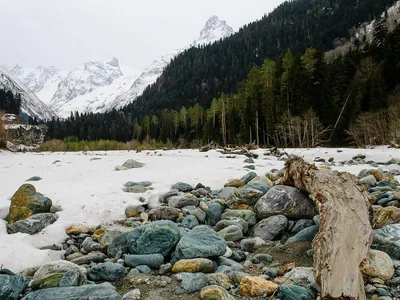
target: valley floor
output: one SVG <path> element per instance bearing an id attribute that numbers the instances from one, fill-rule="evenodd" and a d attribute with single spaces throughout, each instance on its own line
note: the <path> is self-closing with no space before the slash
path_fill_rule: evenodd
<path id="1" fill-rule="evenodd" d="M 138 153 L 131 151 L 119 151 L 79 153 L 20 153 L 0 152 L 0 266 L 19 272 L 25 269 L 41 265 L 48 261 L 61 259 L 64 252 L 38 249 L 60 243 L 68 237 L 65 233 L 65 229 L 72 224 L 84 224 L 94 227 L 100 224 L 125 219 L 125 206 L 139 203 L 139 198 L 143 197 L 155 206 L 160 195 L 170 190 L 172 185 L 180 181 L 195 185 L 199 182 L 214 189 L 220 189 L 230 179 L 239 178 L 249 171 L 244 169 L 246 156 L 238 155 L 233 158 L 228 158 L 215 150 L 203 154 L 197 150 L 183 150 L 163 151 L 145 151 Z M 20 233 L 9 235 L 6 229 L 6 223 L 3 219 L 7 216 L 11 197 L 19 187 L 31 176 L 39 176 L 43 179 L 32 183 L 38 191 L 51 199 L 53 204 L 61 207 L 61 211 L 57 213 L 59 219 L 38 234 L 32 236 Z M 366 155 L 365 161 L 386 162 L 393 158 L 400 158 L 400 150 L 381 146 L 374 149 L 342 149 L 342 153 L 335 149 L 320 148 L 312 149 L 286 149 L 287 153 L 303 156 L 308 162 L 313 162 L 317 156 L 327 160 L 332 156 L 336 162 L 348 160 L 359 154 Z M 260 149 L 252 152 L 260 155 L 255 161 L 255 173 L 264 174 L 274 168 L 281 169 L 284 163 L 275 157 L 262 155 L 266 150 Z M 153 190 L 140 194 L 125 193 L 122 189 L 126 181 L 151 181 Z M 127 159 L 133 159 L 145 163 L 145 167 L 123 171 L 115 171 L 115 166 L 123 164 Z M 356 174 L 370 165 L 342 165 L 338 164 L 332 168 Z M 383 165 L 383 169 L 392 167 Z"/>

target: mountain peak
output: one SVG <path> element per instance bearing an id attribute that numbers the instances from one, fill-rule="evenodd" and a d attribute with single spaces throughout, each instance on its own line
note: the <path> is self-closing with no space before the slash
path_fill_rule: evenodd
<path id="1" fill-rule="evenodd" d="M 116 57 L 112 57 L 112 59 L 111 60 L 106 62 L 106 64 L 110 65 L 111 66 L 120 68 L 119 67 L 119 62 L 117 58 Z"/>
<path id="2" fill-rule="evenodd" d="M 200 46 L 200 45 L 212 43 L 219 40 L 227 37 L 233 34 L 234 30 L 228 25 L 227 25 L 226 21 L 222 21 L 215 15 L 208 19 L 204 27 L 200 33 L 200 37 L 194 42 L 194 46 Z"/>

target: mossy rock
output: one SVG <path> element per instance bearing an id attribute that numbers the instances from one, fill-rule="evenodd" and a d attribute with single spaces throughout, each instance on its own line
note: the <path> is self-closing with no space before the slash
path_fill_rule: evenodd
<path id="1" fill-rule="evenodd" d="M 52 201 L 48 198 L 37 192 L 34 186 L 30 184 L 23 184 L 12 197 L 10 206 L 8 219 L 10 224 L 20 220 L 23 220 L 33 215 L 33 214 L 50 212 L 50 209 L 52 205 Z"/>

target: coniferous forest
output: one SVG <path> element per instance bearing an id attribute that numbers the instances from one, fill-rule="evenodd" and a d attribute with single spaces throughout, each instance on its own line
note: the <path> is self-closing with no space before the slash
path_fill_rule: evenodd
<path id="1" fill-rule="evenodd" d="M 3 111 L 7 113 L 15 114 L 19 114 L 21 106 L 21 99 L 19 94 L 14 95 L 11 91 L 7 91 L 2 89 L 0 89 L 0 111 Z"/>
<path id="2" fill-rule="evenodd" d="M 285 3 L 260 20 L 246 26 L 233 36 L 217 43 L 199 48 L 190 48 L 173 60 L 155 84 L 151 86 L 135 101 L 121 110 L 102 114 L 73 114 L 66 120 L 53 120 L 49 122 L 48 139 L 63 139 L 71 135 L 81 140 L 111 139 L 119 141 L 140 140 L 153 140 L 188 146 L 192 142 L 203 144 L 213 141 L 222 144 L 238 144 L 256 141 L 262 145 L 309 147 L 323 144 L 334 145 L 381 143 L 392 139 L 397 123 L 396 114 L 400 96 L 399 80 L 400 68 L 400 27 L 389 33 L 386 18 L 377 16 L 395 1 L 328 1 L 324 0 L 310 1 L 299 0 Z M 341 43 L 346 43 L 341 37 L 349 37 L 349 30 L 377 17 L 372 40 L 355 40 L 348 52 L 328 59 L 326 52 Z M 375 140 L 361 136 L 373 134 Z M 373 128 L 365 128 L 365 124 L 374 124 Z"/>

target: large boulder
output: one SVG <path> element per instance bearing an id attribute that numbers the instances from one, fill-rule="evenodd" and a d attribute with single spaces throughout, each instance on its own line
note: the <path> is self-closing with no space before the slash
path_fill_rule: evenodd
<path id="1" fill-rule="evenodd" d="M 231 225 L 229 226 L 224 228 L 218 232 L 219 235 L 227 241 L 238 241 L 242 239 L 243 239 L 243 233 L 240 226 L 235 225 Z"/>
<path id="2" fill-rule="evenodd" d="M 29 218 L 17 221 L 11 224 L 7 224 L 7 230 L 9 234 L 13 234 L 18 232 L 32 235 L 39 232 L 49 225 L 55 222 L 57 218 L 54 214 L 50 213 L 39 213 L 41 214 L 36 214 L 29 217 Z"/>
<path id="3" fill-rule="evenodd" d="M 187 206 L 197 206 L 199 205 L 199 201 L 196 196 L 193 195 L 188 193 L 183 193 L 181 192 L 176 195 L 167 198 L 168 205 L 169 207 L 180 208 Z"/>
<path id="4" fill-rule="evenodd" d="M 377 249 L 387 253 L 392 259 L 400 260 L 400 224 L 390 224 L 392 225 L 387 225 L 379 229 L 374 230 L 374 237 L 372 247 L 373 249 Z"/>
<path id="5" fill-rule="evenodd" d="M 89 279 L 90 279 L 94 281 L 115 281 L 120 279 L 124 277 L 126 273 L 124 266 L 118 263 L 106 262 L 104 263 L 94 265 L 89 271 L 88 274 Z"/>
<path id="6" fill-rule="evenodd" d="M 33 289 L 39 289 L 57 287 L 79 286 L 85 284 L 86 284 L 86 269 L 75 264 L 71 262 L 63 260 L 50 262 L 40 267 L 35 273 L 30 284 Z"/>
<path id="7" fill-rule="evenodd" d="M 193 189 L 192 185 L 191 185 L 187 183 L 179 182 L 173 185 L 174 190 L 175 189 L 182 192 L 189 192 L 193 190 Z"/>
<path id="8" fill-rule="evenodd" d="M 184 235 L 176 246 L 175 254 L 174 258 L 176 262 L 181 259 L 202 258 L 216 257 L 224 255 L 226 251 L 226 241 L 221 237 L 213 230 L 203 226 L 198 226 L 191 231 Z"/>
<path id="9" fill-rule="evenodd" d="M 207 224 L 211 226 L 215 226 L 221 219 L 222 214 L 224 209 L 221 203 L 217 202 L 212 202 L 214 203 L 209 204 L 206 213 L 206 224 Z"/>
<path id="10" fill-rule="evenodd" d="M 128 233 L 126 240 L 130 253 L 135 254 L 161 254 L 164 256 L 169 255 L 175 247 L 178 242 L 180 238 L 180 231 L 178 225 L 171 221 L 156 221 L 149 224 L 138 227 Z"/>
<path id="11" fill-rule="evenodd" d="M 17 221 L 25 219 L 35 214 L 41 213 L 45 213 L 49 212 L 52 205 L 52 201 L 48 198 L 37 192 L 34 186 L 30 184 L 23 184 L 11 198 L 11 204 L 9 210 L 8 222 L 11 224 Z"/>
<path id="12" fill-rule="evenodd" d="M 375 278 L 379 278 L 385 281 L 391 279 L 394 275 L 394 270 L 393 263 L 389 255 L 384 252 L 377 250 L 370 249 L 367 258 L 367 262 L 363 270 L 363 272 L 366 276 Z"/>
<path id="13" fill-rule="evenodd" d="M 281 234 L 286 229 L 288 224 L 288 220 L 285 216 L 281 215 L 276 215 L 278 216 L 272 216 L 257 223 L 250 231 L 250 236 L 257 237 L 259 237 L 266 241 L 271 241 Z"/>
<path id="14" fill-rule="evenodd" d="M 273 187 L 263 196 L 258 200 L 255 206 L 256 214 L 259 219 L 264 219 L 274 215 L 283 215 L 291 219 L 310 219 L 318 213 L 311 200 L 297 189 L 289 186 L 278 185 Z"/>
<path id="15" fill-rule="evenodd" d="M 6 269 L 1 269 L 0 272 L 0 299 L 11 300 L 18 300 L 21 293 L 28 285 L 29 281 L 25 278 L 21 276 L 17 275 L 14 275 L 10 272 L 6 272 L 5 273 Z"/>
<path id="16" fill-rule="evenodd" d="M 22 300 L 55 300 L 53 299 L 62 300 L 77 300 L 81 299 L 100 300 L 122 300 L 122 297 L 111 287 L 99 284 L 100 285 L 92 284 L 90 285 L 85 285 L 77 287 L 66 287 L 50 288 L 41 290 L 27 294 Z"/>
<path id="17" fill-rule="evenodd" d="M 128 241 L 127 239 L 130 232 L 131 231 L 128 231 L 114 237 L 108 247 L 107 251 L 109 256 L 113 258 L 117 256 L 118 252 L 119 253 L 123 254 L 128 253 Z"/>

